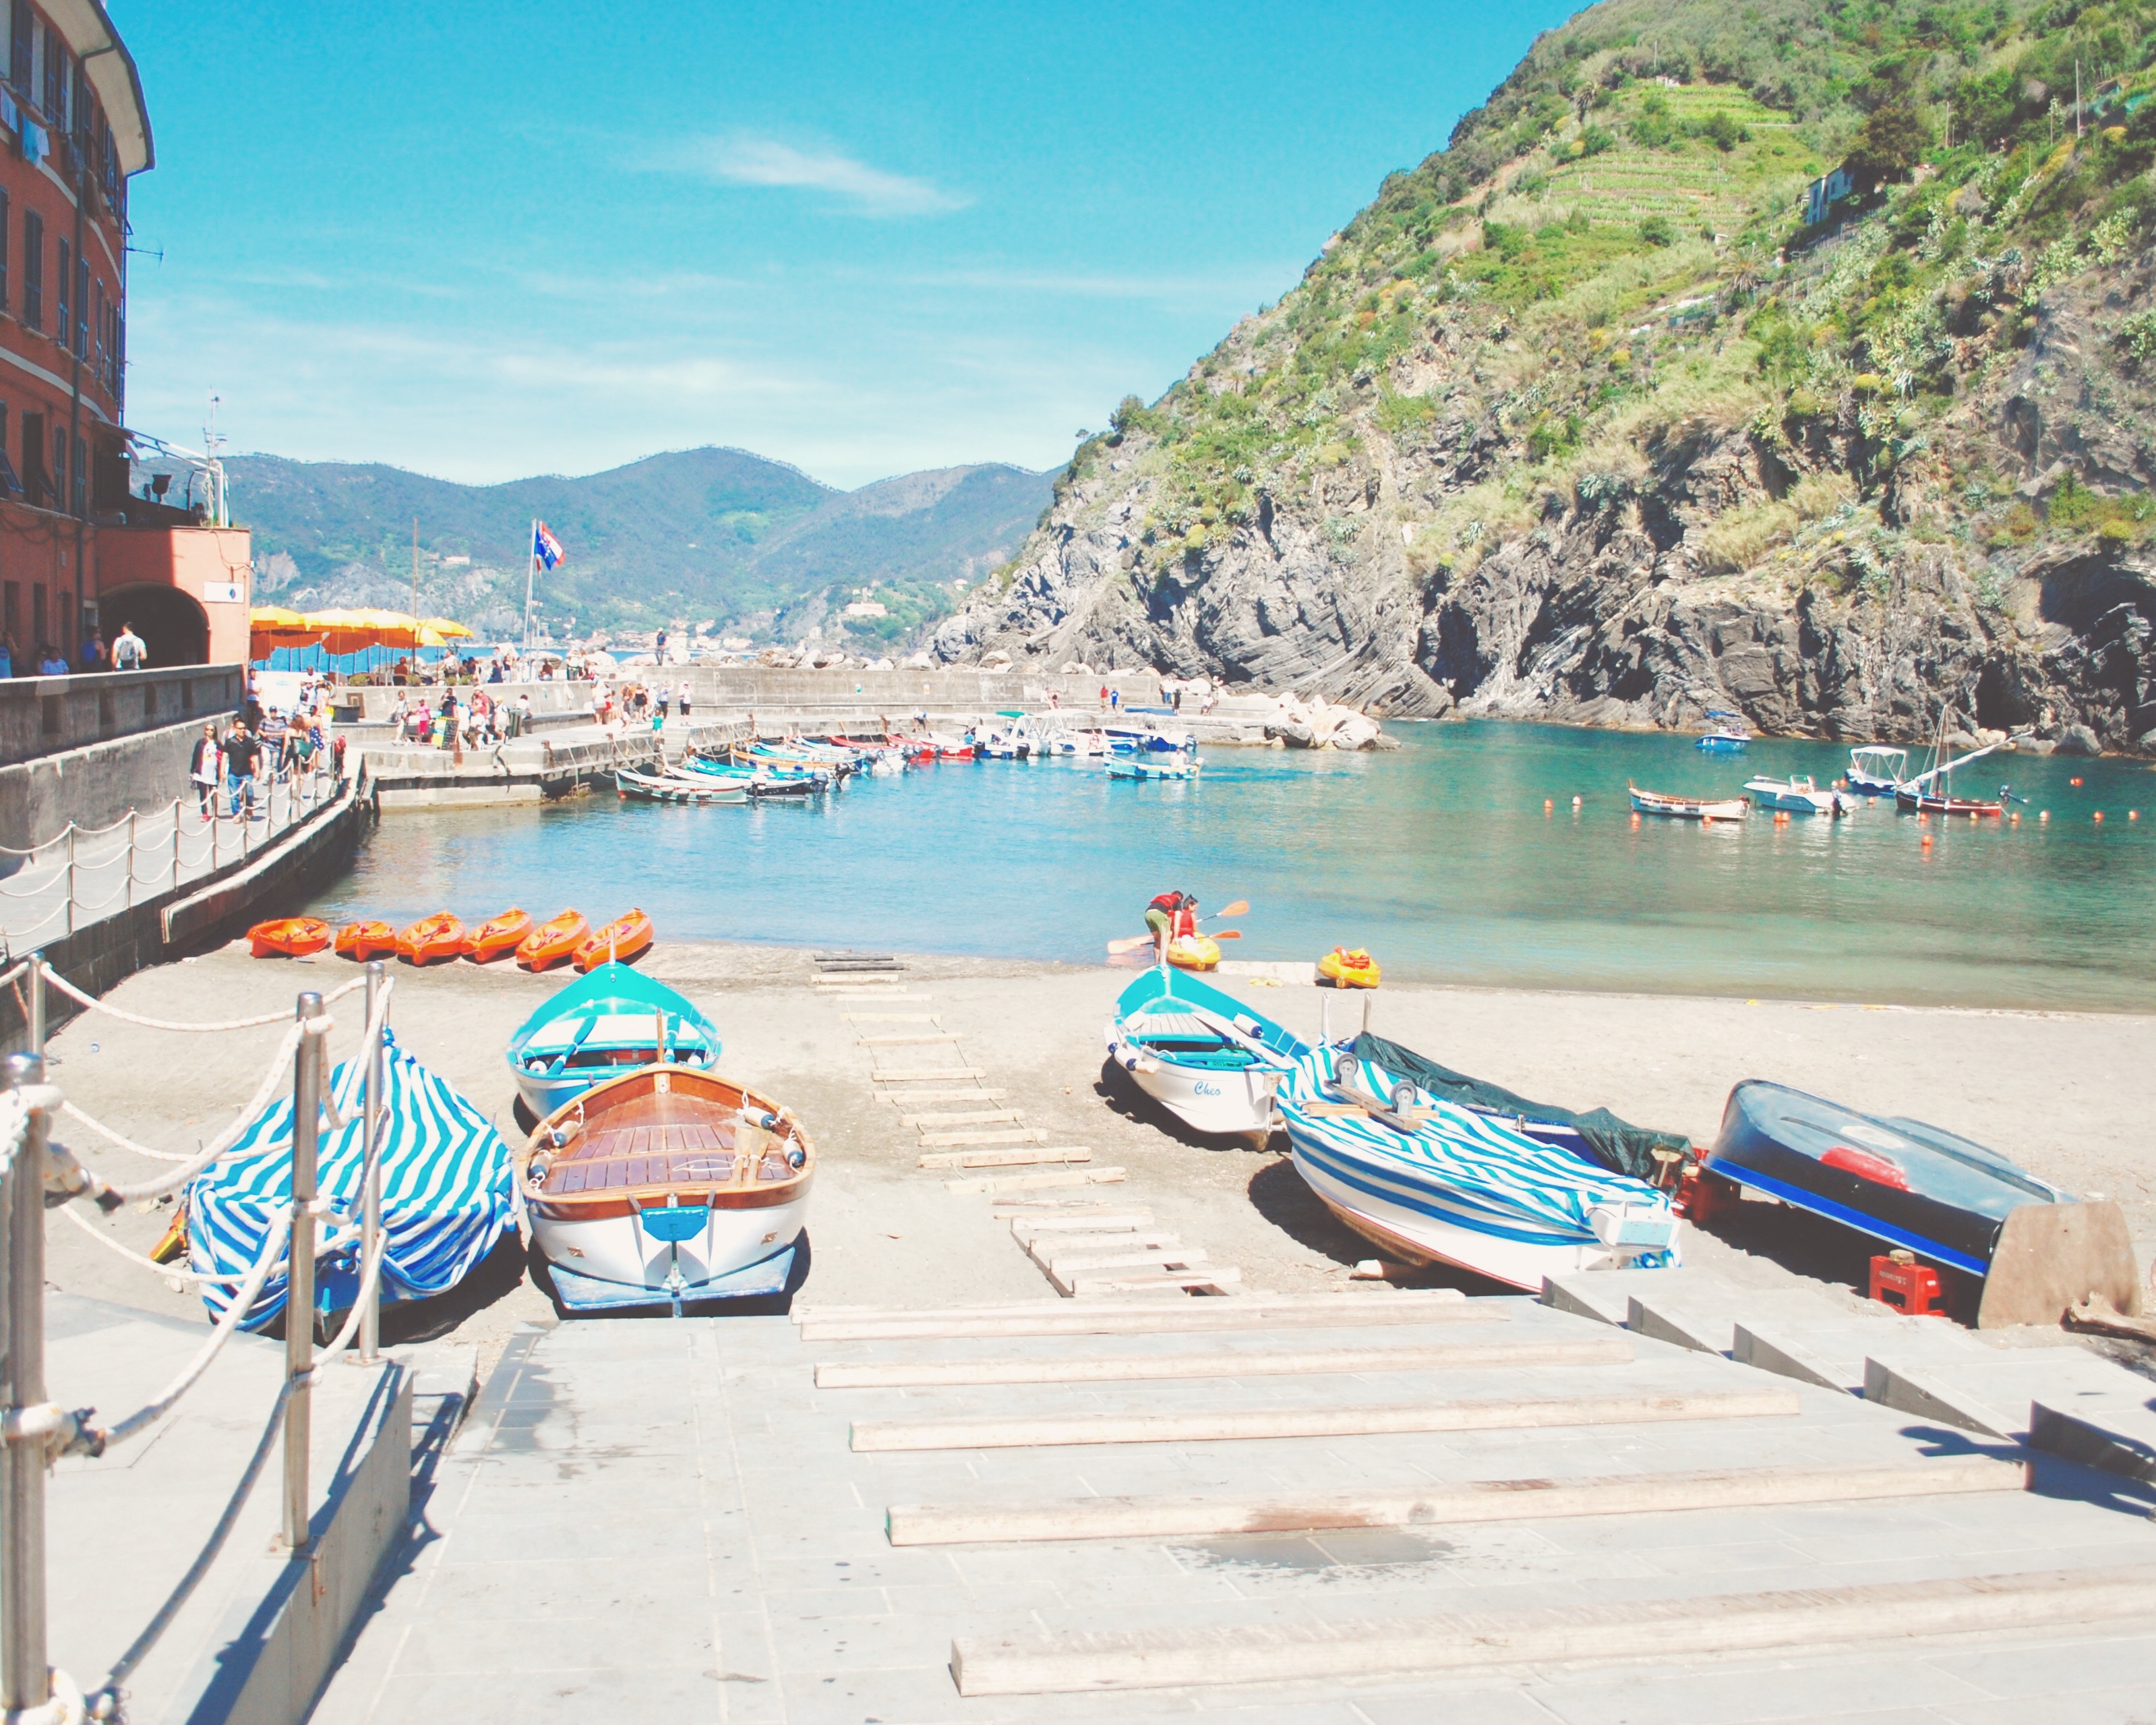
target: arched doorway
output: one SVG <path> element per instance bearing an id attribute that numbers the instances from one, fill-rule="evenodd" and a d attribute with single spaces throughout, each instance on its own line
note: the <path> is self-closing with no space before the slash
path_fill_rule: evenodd
<path id="1" fill-rule="evenodd" d="M 123 626 L 131 625 L 146 646 L 148 666 L 153 669 L 208 662 L 208 623 L 202 605 L 191 595 L 172 586 L 138 583 L 108 590 L 100 595 L 99 612 L 100 628 L 108 643 L 116 636 Z"/>

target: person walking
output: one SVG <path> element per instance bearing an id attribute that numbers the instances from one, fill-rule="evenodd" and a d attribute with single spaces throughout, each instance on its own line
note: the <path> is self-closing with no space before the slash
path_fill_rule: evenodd
<path id="1" fill-rule="evenodd" d="M 107 668 L 106 646 L 100 634 L 94 627 L 81 642 L 80 651 L 81 670 L 85 672 L 98 672 Z"/>
<path id="2" fill-rule="evenodd" d="M 131 621 L 124 621 L 121 631 L 111 644 L 110 659 L 113 670 L 130 672 L 145 669 L 147 665 L 146 643 L 133 631 Z"/>
<path id="3" fill-rule="evenodd" d="M 231 818 L 240 819 L 244 805 L 246 820 L 255 819 L 256 772 L 261 746 L 244 719 L 235 723 L 224 739 L 223 752 L 228 801 Z"/>
<path id="4" fill-rule="evenodd" d="M 14 674 L 15 648 L 11 634 L 0 634 L 0 679 L 12 679 Z"/>
<path id="5" fill-rule="evenodd" d="M 691 700 L 690 687 L 685 679 L 679 690 L 679 705 L 680 716 L 685 723 L 690 718 L 691 712 Z"/>
<path id="6" fill-rule="evenodd" d="M 512 713 L 511 736 L 519 738 L 524 736 L 531 729 L 533 711 L 529 691 L 519 691 Z"/>
<path id="7" fill-rule="evenodd" d="M 202 735 L 193 746 L 188 777 L 198 796 L 198 815 L 205 821 L 215 819 L 217 790 L 220 775 L 220 753 L 213 724 L 204 724 Z"/>
<path id="8" fill-rule="evenodd" d="M 657 704 L 660 725 L 662 729 L 669 716 L 673 693 L 671 684 L 663 682 L 657 695 Z"/>

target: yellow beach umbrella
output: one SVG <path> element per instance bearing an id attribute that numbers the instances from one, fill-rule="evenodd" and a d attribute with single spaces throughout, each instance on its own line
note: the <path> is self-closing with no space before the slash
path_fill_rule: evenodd
<path id="1" fill-rule="evenodd" d="M 469 639 L 474 636 L 475 631 L 467 626 L 445 618 L 436 617 L 426 620 L 421 627 L 432 631 L 445 641 L 453 639 Z"/>

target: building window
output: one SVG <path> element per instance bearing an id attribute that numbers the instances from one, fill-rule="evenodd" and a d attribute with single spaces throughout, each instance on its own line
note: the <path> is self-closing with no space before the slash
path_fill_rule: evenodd
<path id="1" fill-rule="evenodd" d="M 46 590 L 41 582 L 32 584 L 32 633 L 35 643 L 30 649 L 34 662 L 44 658 L 47 648 L 51 645 L 48 634 Z"/>
<path id="2" fill-rule="evenodd" d="M 54 332 L 57 339 L 64 348 L 69 345 L 71 320 L 69 298 L 70 284 L 74 271 L 70 243 L 66 238 L 57 240 L 57 267 L 55 279 L 56 312 Z"/>
<path id="3" fill-rule="evenodd" d="M 10 51 L 10 82 L 17 95 L 23 100 L 32 99 L 33 59 L 33 11 L 30 0 L 11 0 Z"/>
<path id="4" fill-rule="evenodd" d="M 70 494 L 71 512 L 79 517 L 86 517 L 88 513 L 88 456 L 86 441 L 78 436 L 74 441 Z"/>
<path id="5" fill-rule="evenodd" d="M 5 190 L 0 190 L 0 315 L 4 315 L 12 305 L 8 274 L 10 221 L 10 203 Z M 4 436 L 0 436 L 0 448 L 4 448 Z"/>
<path id="6" fill-rule="evenodd" d="M 41 217 L 34 212 L 24 213 L 23 270 L 23 322 L 32 330 L 44 329 L 43 249 L 44 242 L 44 224 Z"/>
<path id="7" fill-rule="evenodd" d="M 95 131 L 95 108 L 85 65 L 78 61 L 74 70 L 71 95 L 71 129 L 74 136 L 78 161 L 89 162 Z"/>
<path id="8" fill-rule="evenodd" d="M 77 257 L 75 271 L 75 315 L 74 348 L 77 353 L 86 357 L 89 353 L 90 312 L 90 272 L 86 257 Z"/>
<path id="9" fill-rule="evenodd" d="M 64 129 L 66 95 L 69 84 L 68 54 L 61 39 L 48 24 L 42 32 L 44 48 L 43 107 L 46 118 L 54 130 Z"/>
<path id="10" fill-rule="evenodd" d="M 44 415 L 28 412 L 23 417 L 22 440 L 23 467 L 22 472 L 27 502 L 35 507 L 48 507 L 49 487 L 47 477 Z"/>
<path id="11" fill-rule="evenodd" d="M 57 512 L 64 512 L 68 493 L 67 436 L 64 427 L 55 424 L 50 431 L 50 451 L 51 500 L 48 507 Z"/>

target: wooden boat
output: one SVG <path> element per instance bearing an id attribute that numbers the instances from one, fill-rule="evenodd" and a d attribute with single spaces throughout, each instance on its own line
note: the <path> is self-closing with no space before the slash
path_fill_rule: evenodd
<path id="1" fill-rule="evenodd" d="M 1274 1093 L 1285 1074 L 1311 1050 L 1297 1037 L 1226 994 L 1186 974 L 1155 965 L 1122 991 L 1105 1031 L 1109 1055 L 1146 1094 L 1199 1132 L 1225 1135 L 1268 1136 L 1275 1122 Z"/>
<path id="2" fill-rule="evenodd" d="M 523 1102 L 535 1117 L 544 1117 L 595 1085 L 632 1068 L 670 1063 L 709 1071 L 721 1053 L 717 1029 L 691 1002 L 672 989 L 621 964 L 603 964 L 550 997 L 514 1032 L 505 1055 Z"/>
<path id="3" fill-rule="evenodd" d="M 1897 809 L 1906 812 L 1984 817 L 2003 816 L 2010 791 L 2003 785 L 1996 800 L 1958 798 L 1951 794 L 1948 775 L 2005 746 L 1996 743 L 1974 750 L 1957 759 L 1953 756 L 1949 738 L 1953 709 L 1943 708 L 1929 770 L 1897 784 L 1894 791 Z"/>
<path id="4" fill-rule="evenodd" d="M 330 948 L 334 938 L 330 924 L 318 918 L 299 917 L 268 920 L 254 925 L 247 931 L 251 955 L 259 958 L 277 955 L 296 956 L 310 955 Z"/>
<path id="5" fill-rule="evenodd" d="M 365 919 L 347 924 L 337 930 L 333 945 L 336 955 L 363 963 L 379 956 L 393 956 L 397 950 L 397 933 L 390 924 L 382 919 Z"/>
<path id="6" fill-rule="evenodd" d="M 1720 1132 L 1702 1165 L 1707 1171 L 1979 1277 L 1986 1273 L 2008 1213 L 2023 1205 L 2071 1202 L 2074 1200 L 1984 1146 L 1912 1119 L 1874 1117 L 1779 1084 L 1751 1079 L 1736 1085 L 1728 1098 Z"/>
<path id="7" fill-rule="evenodd" d="M 1181 969 L 1193 971 L 1209 971 L 1217 967 L 1221 955 L 1218 941 L 1213 936 L 1199 934 L 1177 936 L 1168 942 L 1166 951 L 1167 963 Z"/>
<path id="8" fill-rule="evenodd" d="M 786 796 L 804 797 L 829 786 L 828 775 L 773 771 L 767 766 L 743 765 L 691 755 L 671 770 L 675 775 L 692 781 L 738 788 L 752 797 Z"/>
<path id="9" fill-rule="evenodd" d="M 1318 962 L 1318 972 L 1340 987 L 1376 988 L 1381 984 L 1382 967 L 1363 949 L 1348 950 L 1337 946 Z"/>
<path id="10" fill-rule="evenodd" d="M 708 806 L 745 803 L 749 792 L 745 785 L 712 780 L 701 784 L 693 781 L 696 775 L 650 775 L 623 766 L 613 770 L 619 798 L 691 806 Z"/>
<path id="11" fill-rule="evenodd" d="M 516 1155 L 517 1183 L 536 1241 L 549 1264 L 555 1294 L 566 1312 L 667 1305 L 677 1316 L 688 1301 L 783 1294 L 793 1271 L 814 1170 L 814 1150 L 801 1125 L 783 1108 L 733 1082 L 678 1064 L 648 1068 L 601 1084 L 544 1119 Z"/>
<path id="12" fill-rule="evenodd" d="M 1884 745 L 1862 745 L 1851 749 L 1845 780 L 1850 790 L 1867 796 L 1892 796 L 1907 775 L 1907 749 Z"/>
<path id="13" fill-rule="evenodd" d="M 396 940 L 396 955 L 405 961 L 421 965 L 460 955 L 466 949 L 468 939 L 464 924 L 452 913 L 445 910 L 422 919 L 398 932 Z"/>
<path id="14" fill-rule="evenodd" d="M 571 960 L 576 969 L 588 974 L 603 964 L 631 959 L 647 950 L 654 943 L 654 929 L 649 914 L 634 908 L 612 921 L 590 932 L 576 948 Z"/>
<path id="15" fill-rule="evenodd" d="M 1283 1078 L 1276 1096 L 1296 1167 L 1316 1195 L 1348 1227 L 1393 1254 L 1416 1264 L 1448 1264 L 1518 1288 L 1539 1290 L 1545 1277 L 1589 1269 L 1672 1267 L 1680 1257 L 1679 1224 L 1666 1192 L 1534 1138 L 1517 1125 L 1425 1091 L 1375 1060 L 1320 1046 Z"/>
<path id="16" fill-rule="evenodd" d="M 1629 788 L 1633 809 L 1641 813 L 1673 818 L 1707 821 L 1745 819 L 1751 811 L 1751 803 L 1748 798 L 1701 799 L 1676 796 L 1646 790 L 1632 785 Z"/>
<path id="17" fill-rule="evenodd" d="M 568 909 L 535 928 L 517 946 L 515 956 L 518 965 L 534 971 L 542 971 L 570 959 L 589 933 L 589 923 L 581 913 Z"/>
<path id="18" fill-rule="evenodd" d="M 1838 816 L 1854 811 L 1856 801 L 1839 790 L 1819 789 L 1811 777 L 1792 777 L 1779 780 L 1760 776 L 1748 780 L 1743 789 L 1759 806 L 1784 812 Z"/>
<path id="19" fill-rule="evenodd" d="M 530 913 L 514 908 L 479 925 L 470 934 L 466 955 L 476 963 L 485 964 L 511 955 L 532 930 L 535 922 Z"/>

